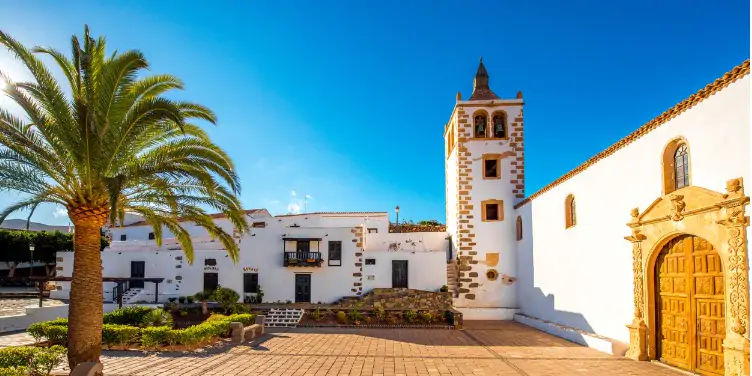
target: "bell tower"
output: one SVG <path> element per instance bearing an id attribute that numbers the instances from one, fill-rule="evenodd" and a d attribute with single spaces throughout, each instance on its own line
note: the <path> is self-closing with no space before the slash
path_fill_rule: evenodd
<path id="1" fill-rule="evenodd" d="M 473 91 L 468 100 L 463 100 L 459 92 L 454 109 L 445 130 L 445 150 L 447 230 L 451 237 L 453 252 L 458 259 L 459 276 L 458 293 L 453 304 L 464 313 L 468 319 L 511 319 L 517 308 L 516 287 L 516 219 L 514 213 L 514 205 L 524 199 L 524 171 L 523 104 L 522 93 L 518 92 L 515 98 L 501 98 L 490 88 L 489 75 L 481 57 L 474 81 Z"/>

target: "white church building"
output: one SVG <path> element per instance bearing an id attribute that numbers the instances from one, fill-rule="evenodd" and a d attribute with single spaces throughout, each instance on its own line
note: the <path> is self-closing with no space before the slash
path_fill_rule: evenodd
<path id="1" fill-rule="evenodd" d="M 481 60 L 470 97 L 464 101 L 460 93 L 444 128 L 446 183 L 446 230 L 437 232 L 391 232 L 387 213 L 313 213 L 273 216 L 263 209 L 247 211 L 253 230 L 240 239 L 240 263 L 233 264 L 218 244 L 187 223 L 195 239 L 195 262 L 190 266 L 167 230 L 163 246 L 157 248 L 150 225 L 140 221 L 112 229 L 113 244 L 102 252 L 105 277 L 162 277 L 158 300 L 189 295 L 217 284 L 232 288 L 249 298 L 260 284 L 266 301 L 333 302 L 343 297 L 360 295 L 378 287 L 400 287 L 436 291 L 446 284 L 455 294 L 454 305 L 469 319 L 515 319 L 583 343 L 598 339 L 614 345 L 609 351 L 640 360 L 659 359 L 678 368 L 710 375 L 749 375 L 750 330 L 747 192 L 750 179 L 750 64 L 749 59 L 715 81 L 625 137 L 535 193 L 525 193 L 525 169 L 525 157 L 524 99 L 521 91 L 513 98 L 500 98 L 490 88 L 488 74 Z M 59 253 L 58 276 L 71 276 L 72 253 Z M 132 300 L 154 300 L 154 290 L 145 285 Z M 69 287 L 64 283 L 53 296 L 66 297 Z M 231 231 L 229 222 L 218 216 L 217 223 Z M 113 287 L 105 286 L 105 297 Z"/>

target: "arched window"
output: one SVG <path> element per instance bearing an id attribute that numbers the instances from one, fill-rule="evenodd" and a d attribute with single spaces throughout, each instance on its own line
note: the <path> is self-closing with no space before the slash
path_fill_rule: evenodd
<path id="1" fill-rule="evenodd" d="M 567 197 L 565 201 L 565 228 L 569 228 L 576 225 L 576 209 L 575 200 L 574 196 L 570 194 Z"/>
<path id="2" fill-rule="evenodd" d="M 493 138 L 507 138 L 507 120 L 506 113 L 502 112 L 498 112 L 493 114 L 493 127 L 492 132 Z"/>
<path id="3" fill-rule="evenodd" d="M 679 146 L 674 154 L 674 167 L 675 183 L 676 189 L 682 188 L 689 185 L 689 158 L 688 149 L 685 143 Z"/>
<path id="4" fill-rule="evenodd" d="M 522 219 L 519 215 L 516 220 L 516 238 L 518 241 L 522 240 L 523 236 Z"/>
<path id="5" fill-rule="evenodd" d="M 485 138 L 487 130 L 487 118 L 486 114 L 482 113 L 477 113 L 474 117 L 474 138 Z"/>
<path id="6" fill-rule="evenodd" d="M 668 143 L 664 150 L 662 159 L 663 179 L 663 194 L 668 194 L 678 189 L 691 185 L 690 156 L 689 146 L 687 142 L 682 136 Z"/>

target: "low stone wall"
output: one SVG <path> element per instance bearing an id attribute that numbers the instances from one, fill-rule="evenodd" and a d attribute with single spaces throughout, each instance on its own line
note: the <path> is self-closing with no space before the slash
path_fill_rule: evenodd
<path id="1" fill-rule="evenodd" d="M 349 298 L 342 301 L 336 305 L 342 308 L 382 308 L 388 310 L 392 309 L 431 310 L 447 310 L 452 309 L 452 294 L 449 292 L 435 292 L 402 288 L 377 288 L 358 298 Z"/>

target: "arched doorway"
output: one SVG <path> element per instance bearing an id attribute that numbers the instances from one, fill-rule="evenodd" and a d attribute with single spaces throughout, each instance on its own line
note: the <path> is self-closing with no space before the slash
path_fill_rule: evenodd
<path id="1" fill-rule="evenodd" d="M 655 301 L 655 312 L 656 322 L 654 334 L 656 341 L 657 356 L 661 361 L 680 368 L 707 375 L 724 375 L 723 343 L 725 336 L 724 272 L 720 255 L 708 241 L 699 237 L 690 235 L 680 235 L 670 240 L 661 250 L 655 262 Z"/>

